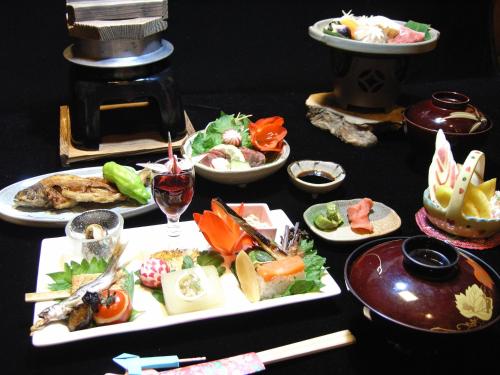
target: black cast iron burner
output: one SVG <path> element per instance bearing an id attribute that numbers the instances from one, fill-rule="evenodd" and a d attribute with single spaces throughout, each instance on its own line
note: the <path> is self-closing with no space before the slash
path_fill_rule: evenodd
<path id="1" fill-rule="evenodd" d="M 167 140 L 169 131 L 173 139 L 182 138 L 186 133 L 184 113 L 180 96 L 175 83 L 171 66 L 168 57 L 157 62 L 137 66 L 113 68 L 97 68 L 71 63 L 71 84 L 72 98 L 70 106 L 72 141 L 76 147 L 93 150 L 98 149 L 101 139 L 101 119 L 100 106 L 106 104 L 132 103 L 144 101 L 157 105 L 160 113 L 160 120 L 157 127 L 161 136 Z"/>

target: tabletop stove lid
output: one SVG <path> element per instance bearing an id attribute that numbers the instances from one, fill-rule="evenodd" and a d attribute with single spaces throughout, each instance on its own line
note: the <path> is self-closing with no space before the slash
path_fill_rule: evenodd
<path id="1" fill-rule="evenodd" d="M 78 39 L 64 50 L 63 54 L 66 59 L 75 64 L 95 68 L 125 68 L 150 64 L 161 60 L 171 55 L 174 49 L 172 44 L 158 35 L 154 35 L 141 39 L 124 39 L 108 41 L 101 41 L 85 39 Z"/>

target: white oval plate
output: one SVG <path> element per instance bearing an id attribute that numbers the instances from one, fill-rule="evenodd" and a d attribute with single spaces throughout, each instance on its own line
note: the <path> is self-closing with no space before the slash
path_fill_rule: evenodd
<path id="1" fill-rule="evenodd" d="M 89 167 L 45 174 L 20 181 L 6 187 L 0 191 L 0 218 L 11 223 L 28 226 L 41 227 L 63 227 L 74 216 L 91 208 L 106 208 L 121 214 L 125 218 L 132 217 L 153 210 L 156 206 L 152 197 L 146 205 L 136 205 L 130 200 L 109 204 L 98 204 L 78 205 L 70 209 L 61 210 L 39 209 L 17 208 L 14 205 L 14 197 L 17 192 L 34 184 L 40 180 L 47 177 L 58 174 L 71 174 L 83 177 L 91 177 L 102 176 L 102 167 Z"/>
<path id="2" fill-rule="evenodd" d="M 326 203 L 322 203 L 311 206 L 304 212 L 303 217 L 310 230 L 320 237 L 328 241 L 337 242 L 354 242 L 381 236 L 396 231 L 401 225 L 401 220 L 395 211 L 382 203 L 374 201 L 372 209 L 369 215 L 369 219 L 372 224 L 374 229 L 373 233 L 360 234 L 351 230 L 347 215 L 347 207 L 357 203 L 362 199 L 353 199 L 349 200 L 341 200 L 333 201 L 339 209 L 344 222 L 340 227 L 332 231 L 323 231 L 317 228 L 313 222 L 315 216 L 321 212 L 326 211 Z"/>
<path id="3" fill-rule="evenodd" d="M 387 54 L 391 55 L 410 54 L 418 54 L 428 52 L 435 48 L 440 35 L 439 31 L 432 28 L 430 30 L 431 39 L 425 41 L 413 43 L 392 44 L 384 43 L 370 43 L 329 35 L 324 33 L 323 30 L 328 24 L 336 18 L 331 18 L 316 22 L 315 24 L 309 27 L 309 34 L 312 38 L 321 42 L 329 46 L 343 50 L 361 53 L 374 54 Z M 406 22 L 398 21 L 397 22 L 404 25 Z"/>
<path id="4" fill-rule="evenodd" d="M 284 145 L 280 156 L 275 160 L 270 163 L 260 166 L 245 170 L 237 171 L 220 171 L 198 163 L 194 163 L 196 173 L 209 180 L 223 184 L 236 185 L 244 185 L 264 178 L 274 173 L 284 165 L 290 153 L 290 145 L 284 140 Z M 194 139 L 199 132 L 196 132 L 188 138 L 183 145 L 181 150 L 184 157 L 191 160 L 192 148 L 192 143 Z"/>

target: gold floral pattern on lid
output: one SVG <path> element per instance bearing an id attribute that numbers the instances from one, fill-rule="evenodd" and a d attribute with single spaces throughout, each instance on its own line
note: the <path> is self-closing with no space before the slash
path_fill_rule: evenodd
<path id="1" fill-rule="evenodd" d="M 456 306 L 460 313 L 462 315 L 467 318 L 472 318 L 476 317 L 482 320 L 486 321 L 491 319 L 493 311 L 493 302 L 492 298 L 488 297 L 484 292 L 476 283 L 466 288 L 465 293 L 460 293 L 455 295 L 455 300 Z"/>

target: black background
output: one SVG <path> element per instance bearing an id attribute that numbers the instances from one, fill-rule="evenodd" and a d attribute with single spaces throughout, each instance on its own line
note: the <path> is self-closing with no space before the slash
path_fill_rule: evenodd
<path id="1" fill-rule="evenodd" d="M 302 212 L 316 202 L 368 196 L 393 208 L 402 218 L 402 227 L 395 235 L 420 234 L 413 215 L 421 206 L 421 195 L 427 184 L 427 168 L 432 154 L 416 151 L 401 131 L 382 135 L 378 145 L 369 149 L 355 148 L 314 127 L 306 120 L 304 102 L 309 94 L 332 89 L 328 48 L 311 39 L 306 28 L 318 20 L 339 15 L 342 10 L 352 9 L 355 14 L 381 14 L 396 19 L 428 22 L 442 33 L 436 51 L 413 58 L 399 101 L 403 106 L 428 97 L 436 90 L 456 90 L 464 93 L 497 124 L 500 120 L 500 80 L 496 72 L 491 30 L 491 2 L 420 1 L 408 3 L 397 1 L 216 1 L 172 0 L 169 5 L 170 13 L 169 28 L 164 35 L 176 46 L 172 59 L 187 112 L 196 128 L 201 129 L 222 110 L 228 113 L 251 113 L 257 118 L 274 115 L 284 116 L 292 152 L 289 161 L 307 158 L 336 161 L 347 170 L 347 179 L 340 189 L 315 199 L 291 186 L 284 168 L 272 176 L 244 188 L 220 185 L 198 177 L 195 198 L 182 219 L 189 220 L 192 214 L 208 208 L 210 199 L 216 195 L 228 202 L 267 202 L 271 209 L 283 209 L 292 221 L 302 221 Z M 110 359 L 125 351 L 144 356 L 178 354 L 185 357 L 203 355 L 215 359 L 251 351 L 258 351 L 347 328 L 353 331 L 359 341 L 355 346 L 270 366 L 269 373 L 320 373 L 359 374 L 371 371 L 417 373 L 484 372 L 494 367 L 499 341 L 498 325 L 484 334 L 442 344 L 425 337 L 422 346 L 390 340 L 389 331 L 379 330 L 362 319 L 359 307 L 345 289 L 343 275 L 344 262 L 356 245 L 334 245 L 315 238 L 320 254 L 327 257 L 330 271 L 343 292 L 334 298 L 255 313 L 97 339 L 45 348 L 33 348 L 28 332 L 32 319 L 32 306 L 23 302 L 24 293 L 35 289 L 40 242 L 44 238 L 65 235 L 62 229 L 28 228 L 0 221 L 1 250 L 0 277 L 2 281 L 1 328 L 6 347 L 2 353 L 4 373 L 48 374 L 120 372 Z M 61 53 L 70 43 L 65 26 L 64 1 L 53 1 L 10 4 L 9 16 L 4 12 L 1 25 L 0 71 L 3 77 L 0 116 L 1 188 L 25 178 L 62 169 L 58 153 L 58 108 L 68 101 L 68 65 Z M 498 176 L 500 171 L 499 130 L 495 127 L 483 149 L 487 156 L 486 178 Z M 159 210 L 126 221 L 125 228 L 163 223 L 165 219 Z M 497 248 L 475 253 L 500 271 L 500 261 Z M 116 160 L 124 164 L 153 159 L 155 155 Z M 75 168 L 100 164 L 88 162 L 75 164 Z"/>

